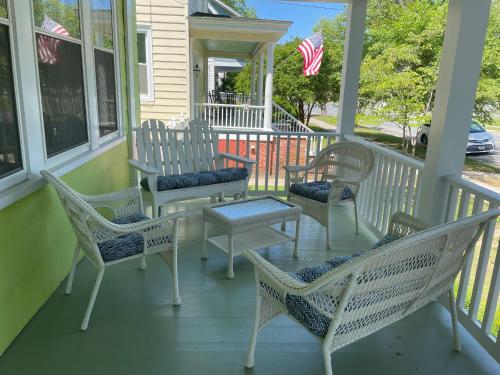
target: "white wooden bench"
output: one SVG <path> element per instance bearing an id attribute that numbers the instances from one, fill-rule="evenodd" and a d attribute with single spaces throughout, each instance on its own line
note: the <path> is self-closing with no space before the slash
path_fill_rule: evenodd
<path id="1" fill-rule="evenodd" d="M 218 153 L 218 137 L 205 121 L 197 120 L 189 122 L 189 126 L 183 130 L 168 129 L 163 122 L 156 120 L 147 120 L 136 130 L 137 160 L 129 160 L 130 164 L 140 172 L 142 189 L 144 200 L 153 206 L 153 216 L 157 217 L 160 207 L 169 202 L 205 197 L 223 197 L 223 194 L 233 194 L 238 198 L 242 196 L 246 199 L 248 191 L 248 183 L 255 161 L 244 157 L 226 153 Z M 170 188 L 169 190 L 159 190 L 157 184 L 161 176 L 180 176 L 184 178 L 196 177 L 198 172 L 212 171 L 218 173 L 223 169 L 225 160 L 232 161 L 234 165 L 240 165 L 247 170 L 247 177 L 242 179 L 195 186 Z"/>

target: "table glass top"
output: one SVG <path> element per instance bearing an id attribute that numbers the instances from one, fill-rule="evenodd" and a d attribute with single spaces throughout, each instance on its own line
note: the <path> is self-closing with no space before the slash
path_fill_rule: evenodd
<path id="1" fill-rule="evenodd" d="M 214 211 L 228 218 L 233 220 L 265 214 L 284 210 L 293 207 L 276 199 L 269 198 L 246 201 L 242 201 L 241 203 L 234 203 L 213 208 Z"/>

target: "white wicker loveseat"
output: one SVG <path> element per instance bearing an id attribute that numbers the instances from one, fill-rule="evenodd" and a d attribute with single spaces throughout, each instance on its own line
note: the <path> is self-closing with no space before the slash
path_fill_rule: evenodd
<path id="1" fill-rule="evenodd" d="M 81 330 L 86 330 L 98 291 L 106 268 L 130 260 L 141 260 L 141 268 L 145 268 L 145 256 L 155 253 L 161 253 L 172 273 L 173 279 L 173 305 L 180 305 L 181 301 L 179 294 L 177 264 L 177 242 L 178 220 L 185 214 L 179 213 L 152 220 L 144 215 L 141 194 L 138 188 L 132 188 L 121 191 L 92 196 L 80 194 L 71 188 L 61 180 L 47 171 L 41 171 L 42 176 L 53 185 L 62 203 L 77 239 L 71 269 L 66 288 L 66 294 L 70 294 L 80 251 L 86 256 L 92 265 L 98 269 L 98 274 L 84 318 L 81 325 Z M 100 214 L 96 209 L 104 211 L 111 216 L 109 220 Z"/>
<path id="2" fill-rule="evenodd" d="M 138 160 L 129 160 L 130 165 L 140 171 L 142 191 L 145 201 L 151 204 L 153 208 L 153 217 L 157 216 L 162 205 L 169 202 L 204 197 L 222 197 L 226 193 L 234 194 L 238 197 L 247 197 L 249 178 L 252 172 L 252 167 L 255 161 L 244 157 L 226 153 L 219 153 L 218 146 L 218 136 L 209 126 L 207 122 L 199 120 L 190 121 L 188 127 L 181 131 L 167 128 L 162 121 L 154 120 L 148 120 L 143 122 L 142 127 L 136 130 L 136 141 L 138 156 Z M 224 160 L 240 163 L 241 167 L 224 168 Z"/>
<path id="3" fill-rule="evenodd" d="M 358 222 L 356 202 L 356 198 L 359 186 L 368 176 L 372 169 L 374 160 L 373 152 L 365 146 L 355 142 L 337 142 L 323 149 L 308 165 L 285 165 L 285 189 L 288 199 L 302 206 L 304 214 L 310 216 L 326 227 L 327 241 L 327 247 L 330 248 L 331 212 L 331 207 L 340 203 L 353 202 L 356 228 L 358 234 Z"/>
<path id="4" fill-rule="evenodd" d="M 257 292 L 255 323 L 245 367 L 253 367 L 255 347 L 258 333 L 270 320 L 281 314 L 286 314 L 308 329 L 322 343 L 325 371 L 328 375 L 332 374 L 331 353 L 353 342 L 379 330 L 405 317 L 448 292 L 453 326 L 454 349 L 460 351 L 453 286 L 457 275 L 488 222 L 497 218 L 500 213 L 499 208 L 450 223 L 423 230 L 427 225 L 402 213 L 395 214 L 391 221 L 389 235 L 404 237 L 350 259 L 335 258 L 336 266 L 323 270 L 310 267 L 293 274 L 285 273 L 254 252 L 246 251 L 245 256 L 254 264 Z M 303 281 L 311 270 L 316 270 L 318 276 L 309 282 Z"/>

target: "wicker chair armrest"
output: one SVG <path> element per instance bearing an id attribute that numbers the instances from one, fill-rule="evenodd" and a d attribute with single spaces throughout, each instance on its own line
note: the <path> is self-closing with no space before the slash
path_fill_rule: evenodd
<path id="1" fill-rule="evenodd" d="M 151 175 L 155 175 L 155 176 L 159 174 L 159 170 L 145 163 L 133 159 L 129 159 L 128 161 L 131 166 L 145 174 Z"/>
<path id="2" fill-rule="evenodd" d="M 228 153 L 219 153 L 219 157 L 223 159 L 227 159 L 232 161 L 239 162 L 245 164 L 255 164 L 256 162 L 256 160 L 251 159 L 244 157 Z"/>
<path id="3" fill-rule="evenodd" d="M 391 217 L 388 229 L 388 233 L 397 236 L 405 236 L 413 234 L 431 227 L 430 225 L 414 216 L 407 214 L 403 212 L 396 212 Z"/>
<path id="4" fill-rule="evenodd" d="M 298 281 L 263 258 L 254 251 L 246 250 L 242 253 L 250 262 L 254 264 L 256 271 L 265 275 L 268 279 L 272 280 L 274 287 L 278 287 L 278 292 L 285 293 L 295 294 L 299 293 L 308 287 L 308 283 Z"/>

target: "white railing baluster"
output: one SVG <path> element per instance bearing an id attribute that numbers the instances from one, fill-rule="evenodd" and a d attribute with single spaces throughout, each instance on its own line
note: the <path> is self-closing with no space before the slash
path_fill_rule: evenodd
<path id="1" fill-rule="evenodd" d="M 496 222 L 496 221 L 490 221 L 483 235 L 475 277 L 471 298 L 471 300 L 468 314 L 470 319 L 477 320 L 478 316 L 479 307 L 482 296 L 489 259 L 492 246 Z M 490 203 L 489 208 L 494 208 L 493 204 Z"/>
<path id="2" fill-rule="evenodd" d="M 482 325 L 482 332 L 491 338 L 491 330 L 497 314 L 496 313 L 498 305 L 500 293 L 500 241 L 498 241 L 498 244 L 490 283 L 486 305 Z M 496 336 L 499 332 L 493 332 Z M 500 340 L 497 339 L 497 345 Z"/>
<path id="3" fill-rule="evenodd" d="M 457 303 L 459 307 L 465 310 L 465 304 L 467 292 L 469 287 L 470 279 L 472 264 L 476 249 L 473 249 L 470 256 L 469 256 L 462 269 L 460 274 L 460 278 L 457 296 Z M 480 212 L 482 205 L 483 201 L 476 196 L 474 199 L 472 214 Z M 465 215 L 467 215 L 468 209 L 465 210 Z"/>
<path id="4" fill-rule="evenodd" d="M 267 134 L 266 139 L 266 153 L 265 172 L 265 182 L 264 184 L 266 193 L 268 190 L 268 186 L 269 174 L 269 168 L 272 163 L 272 161 L 270 157 L 270 136 L 271 135 Z"/>
<path id="5" fill-rule="evenodd" d="M 280 162 L 281 136 L 278 134 L 275 138 L 276 142 L 276 146 L 275 159 L 276 157 L 275 169 L 274 174 L 275 172 L 274 190 L 277 191 L 279 185 L 278 185 L 280 170 Z"/>

